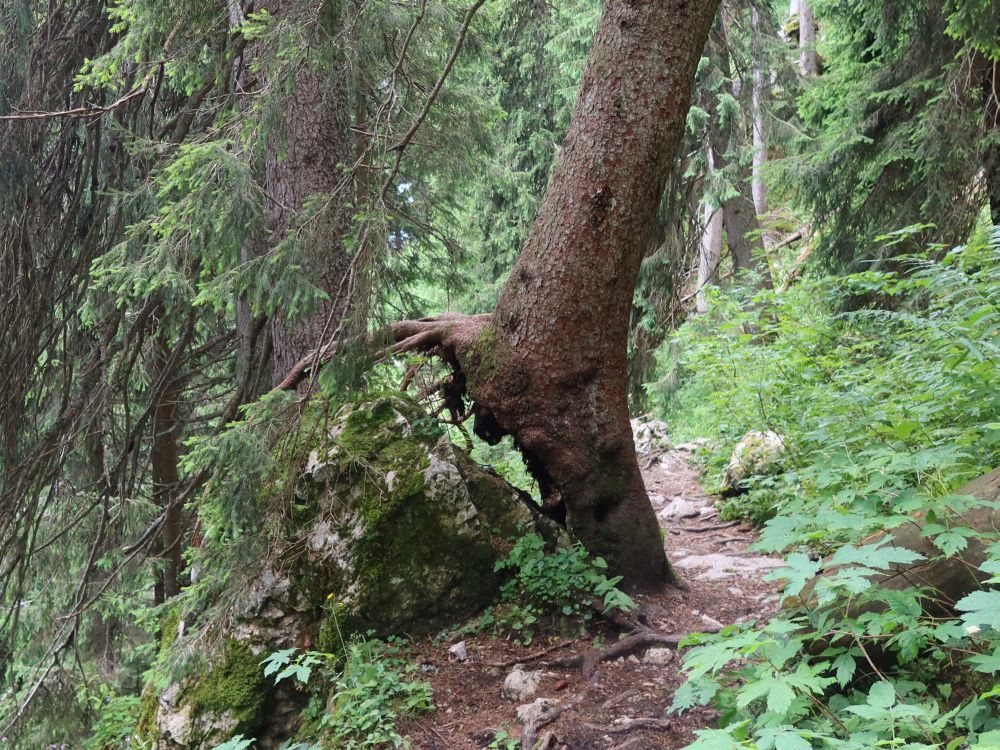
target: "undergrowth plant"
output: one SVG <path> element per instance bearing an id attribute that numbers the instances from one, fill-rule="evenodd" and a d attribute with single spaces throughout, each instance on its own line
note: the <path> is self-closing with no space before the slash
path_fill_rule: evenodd
<path id="1" fill-rule="evenodd" d="M 680 440 L 705 435 L 716 448 L 705 457 L 705 471 L 717 480 L 736 441 L 749 429 L 772 429 L 781 434 L 787 449 L 782 474 L 755 482 L 750 494 L 728 500 L 722 512 L 764 523 L 757 549 L 786 554 L 786 567 L 769 575 L 784 584 L 784 613 L 761 627 L 733 627 L 695 641 L 684 661 L 689 680 L 675 696 L 675 711 L 712 702 L 721 713 L 720 729 L 702 731 L 690 748 L 779 750 L 901 748 L 950 750 L 999 748 L 1000 592 L 985 587 L 953 603 L 952 612 L 925 606 L 940 593 L 916 587 L 900 591 L 876 586 L 874 580 L 894 565 L 921 561 L 916 552 L 864 540 L 870 535 L 921 519 L 921 532 L 937 550 L 926 564 L 961 556 L 973 539 L 986 546 L 985 576 L 1000 573 L 1000 548 L 995 533 L 980 533 L 963 524 L 962 513 L 984 502 L 955 493 L 962 483 L 1000 465 L 1000 231 L 994 228 L 960 249 L 901 259 L 895 271 L 867 271 L 840 278 L 806 278 L 783 294 L 765 293 L 752 306 L 738 293 L 716 293 L 713 314 L 689 321 L 677 334 L 684 382 L 678 391 L 658 394 L 660 407 Z M 857 299 L 876 300 L 875 306 L 853 311 Z M 810 580 L 816 584 L 804 602 L 799 596 Z M 890 243 L 910 234 L 906 231 L 885 239 Z"/>
<path id="2" fill-rule="evenodd" d="M 601 611 L 627 612 L 635 606 L 633 600 L 619 589 L 620 576 L 607 577 L 607 563 L 601 557 L 591 557 L 580 543 L 546 552 L 544 540 L 536 534 L 529 534 L 519 538 L 507 556 L 496 563 L 496 571 L 510 571 L 512 577 L 501 587 L 499 603 L 481 617 L 478 626 L 516 633 L 518 642 L 529 644 L 539 630 L 568 626 L 579 628 Z"/>
<path id="3" fill-rule="evenodd" d="M 433 710 L 434 706 L 430 685 L 413 677 L 417 667 L 406 659 L 406 648 L 396 640 L 383 641 L 369 636 L 365 638 L 357 637 L 344 644 L 342 653 L 337 654 L 292 648 L 274 652 L 261 662 L 265 677 L 272 678 L 275 684 L 290 679 L 309 692 L 310 698 L 302 716 L 302 724 L 295 738 L 282 746 L 282 750 L 354 750 L 410 747 L 408 741 L 397 730 L 397 720 Z M 242 750 L 253 746 L 255 739 L 237 735 L 221 746 L 228 750 Z"/>

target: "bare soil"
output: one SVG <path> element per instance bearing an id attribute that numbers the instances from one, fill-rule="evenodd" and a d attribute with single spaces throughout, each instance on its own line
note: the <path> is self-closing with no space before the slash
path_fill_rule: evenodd
<path id="1" fill-rule="evenodd" d="M 556 719 L 537 730 L 536 740 L 549 750 L 666 750 L 683 747 L 694 739 L 694 730 L 711 726 L 716 716 L 706 708 L 676 716 L 668 713 L 674 693 L 683 680 L 679 672 L 681 657 L 676 650 L 665 663 L 651 663 L 639 649 L 632 655 L 600 662 L 589 678 L 582 669 L 554 666 L 574 655 L 588 656 L 615 643 L 622 635 L 613 629 L 596 626 L 579 638 L 553 635 L 524 646 L 483 634 L 444 642 L 424 641 L 415 645 L 414 654 L 433 689 L 436 711 L 401 728 L 416 749 L 427 750 L 477 750 L 488 747 L 500 731 L 520 742 L 526 727 L 517 718 L 518 704 L 502 697 L 502 683 L 517 663 L 544 673 L 537 692 L 521 704 L 546 698 L 549 713 L 563 709 Z M 715 499 L 702 491 L 689 449 L 683 447 L 640 455 L 644 479 L 662 526 L 668 555 L 689 585 L 689 590 L 671 589 L 660 594 L 637 598 L 649 627 L 659 632 L 681 635 L 718 629 L 722 624 L 769 619 L 777 609 L 777 587 L 761 578 L 780 561 L 756 555 L 747 549 L 756 538 L 750 525 L 721 522 L 714 507 Z M 458 640 L 465 640 L 469 659 L 460 662 L 447 651 Z M 500 743 L 499 748 L 517 747 Z"/>

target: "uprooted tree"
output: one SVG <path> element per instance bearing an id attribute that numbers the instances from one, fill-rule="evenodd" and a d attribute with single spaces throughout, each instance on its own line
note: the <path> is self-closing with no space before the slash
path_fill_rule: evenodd
<path id="1" fill-rule="evenodd" d="M 665 555 L 657 522 L 642 480 L 632 440 L 626 394 L 628 321 L 639 269 L 669 171 L 681 143 L 694 75 L 718 4 L 715 0 L 608 0 L 588 59 L 571 124 L 528 240 L 493 313 L 472 317 L 452 313 L 391 325 L 389 352 L 433 351 L 453 370 L 444 390 L 446 400 L 458 413 L 475 416 L 474 432 L 491 444 L 510 434 L 539 485 L 546 513 L 562 522 L 593 553 L 602 555 L 631 588 L 656 588 L 675 579 Z M 295 387 L 314 358 L 304 360 L 279 387 Z"/>

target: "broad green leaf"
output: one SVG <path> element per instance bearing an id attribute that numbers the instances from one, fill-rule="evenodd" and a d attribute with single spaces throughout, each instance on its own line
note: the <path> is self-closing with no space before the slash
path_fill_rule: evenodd
<path id="1" fill-rule="evenodd" d="M 795 696 L 794 690 L 786 683 L 782 682 L 778 682 L 769 691 L 767 697 L 767 706 L 769 711 L 784 716 L 788 711 Z"/>
<path id="2" fill-rule="evenodd" d="M 896 693 L 895 688 L 891 682 L 882 680 L 873 684 L 869 691 L 867 701 L 870 706 L 882 708 L 891 708 L 896 702 Z"/>
<path id="3" fill-rule="evenodd" d="M 1000 628 L 1000 591 L 990 590 L 992 591 L 976 591 L 959 600 L 956 604 L 956 608 L 963 612 L 962 620 L 968 624 L 978 626 L 988 626 L 995 629 Z"/>

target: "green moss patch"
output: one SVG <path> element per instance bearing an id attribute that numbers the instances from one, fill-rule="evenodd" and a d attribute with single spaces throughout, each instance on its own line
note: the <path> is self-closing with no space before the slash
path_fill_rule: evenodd
<path id="1" fill-rule="evenodd" d="M 234 732 L 252 732 L 259 723 L 261 710 L 265 697 L 266 685 L 258 658 L 246 644 L 231 639 L 226 641 L 220 660 L 207 674 L 197 680 L 185 697 L 185 701 L 191 705 L 195 716 L 208 713 L 218 717 L 227 712 L 238 722 Z"/>

